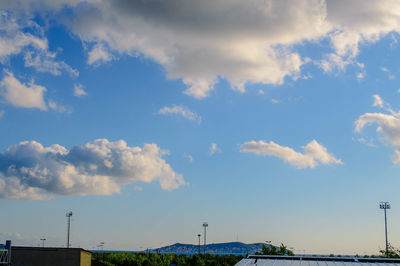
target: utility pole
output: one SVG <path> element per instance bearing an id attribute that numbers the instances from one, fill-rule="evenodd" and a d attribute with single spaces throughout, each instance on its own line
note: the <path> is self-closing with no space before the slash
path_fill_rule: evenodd
<path id="1" fill-rule="evenodd" d="M 44 242 L 46 239 L 47 238 L 42 238 L 40 239 L 42 242 L 42 246 L 44 249 Z"/>
<path id="2" fill-rule="evenodd" d="M 201 254 L 201 250 L 200 245 L 201 245 L 200 240 L 201 234 L 196 235 L 198 236 L 198 254 L 200 255 Z"/>
<path id="3" fill-rule="evenodd" d="M 206 222 L 203 223 L 204 231 L 204 257 L 206 254 L 206 228 L 208 227 L 208 223 Z"/>
<path id="4" fill-rule="evenodd" d="M 386 249 L 386 256 L 387 258 L 389 254 L 388 253 L 388 245 L 387 228 L 387 217 L 386 210 L 391 208 L 389 202 L 380 202 L 380 209 L 383 209 L 384 211 L 385 227 L 385 233 Z"/>
<path id="5" fill-rule="evenodd" d="M 71 220 L 71 216 L 73 215 L 72 211 L 68 211 L 66 215 L 67 219 L 67 244 L 67 248 L 70 248 L 71 244 L 70 246 L 70 234 Z"/>

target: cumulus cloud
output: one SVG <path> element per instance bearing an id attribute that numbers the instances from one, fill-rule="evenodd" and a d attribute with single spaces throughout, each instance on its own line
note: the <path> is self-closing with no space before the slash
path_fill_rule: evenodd
<path id="1" fill-rule="evenodd" d="M 122 185 L 138 182 L 146 182 L 159 181 L 162 189 L 173 190 L 186 183 L 181 175 L 176 173 L 162 157 L 166 152 L 162 150 L 155 144 L 146 144 L 142 147 L 131 147 L 123 140 L 111 142 L 106 139 L 99 139 L 81 146 L 75 146 L 69 150 L 62 146 L 57 144 L 47 147 L 35 141 L 25 141 L 7 148 L 5 152 L 0 155 L 0 197 L 16 199 L 47 199 L 54 195 L 87 195 L 91 194 L 108 195 L 119 192 Z"/>
<path id="2" fill-rule="evenodd" d="M 333 154 L 329 153 L 326 148 L 320 144 L 315 140 L 313 140 L 306 145 L 302 147 L 304 151 L 303 153 L 297 152 L 293 149 L 289 147 L 282 146 L 272 141 L 269 142 L 259 141 L 258 142 L 253 140 L 245 143 L 241 144 L 240 151 L 246 153 L 253 153 L 259 155 L 272 156 L 277 157 L 282 159 L 286 162 L 300 169 L 309 167 L 312 168 L 316 167 L 319 164 L 342 164 L 341 160 L 336 158 Z"/>
<path id="3" fill-rule="evenodd" d="M 48 110 L 44 100 L 43 95 L 46 90 L 44 86 L 37 85 L 32 82 L 28 84 L 21 83 L 19 80 L 14 77 L 13 73 L 5 70 L 5 75 L 0 84 L 0 95 L 9 103 L 14 106 L 28 108 L 37 108 L 43 110 Z"/>
<path id="4" fill-rule="evenodd" d="M 214 155 L 216 153 L 221 153 L 222 151 L 218 146 L 216 143 L 211 143 L 211 144 L 209 148 L 209 153 L 210 155 Z"/>
<path id="5" fill-rule="evenodd" d="M 90 65 L 94 64 L 97 65 L 104 62 L 111 61 L 113 57 L 112 56 L 104 47 L 102 44 L 97 44 L 88 54 L 88 58 L 87 63 Z"/>
<path id="6" fill-rule="evenodd" d="M 84 89 L 83 91 L 83 86 L 80 84 L 74 84 L 74 96 L 78 97 L 82 97 L 87 95 L 86 91 Z"/>
<path id="7" fill-rule="evenodd" d="M 158 114 L 165 115 L 173 114 L 174 115 L 178 115 L 183 117 L 189 120 L 194 121 L 200 124 L 202 120 L 202 118 L 197 114 L 191 111 L 185 107 L 183 106 L 177 106 L 175 105 L 171 107 L 166 107 L 168 106 L 161 108 L 158 112 Z"/>
<path id="8" fill-rule="evenodd" d="M 63 61 L 57 61 L 55 58 L 57 54 L 49 51 L 39 52 L 27 51 L 24 56 L 24 62 L 26 67 L 33 67 L 36 71 L 41 72 L 48 72 L 54 75 L 61 75 L 62 71 L 68 72 L 71 76 L 75 77 L 79 77 L 79 70 L 74 69 Z"/>

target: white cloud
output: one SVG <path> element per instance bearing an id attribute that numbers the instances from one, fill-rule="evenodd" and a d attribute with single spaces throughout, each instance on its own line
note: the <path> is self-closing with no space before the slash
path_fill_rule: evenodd
<path id="1" fill-rule="evenodd" d="M 360 44 L 375 42 L 387 34 L 399 33 L 400 16 L 399 12 L 400 4 L 397 0 L 298 0 L 295 5 L 292 0 L 255 0 L 247 1 L 233 0 L 229 1 L 219 0 L 187 1 L 183 0 L 125 1 L 121 0 L 111 1 L 102 0 L 92 1 L 52 1 L 39 2 L 13 1 L 0 4 L 4 9 L 19 10 L 32 14 L 49 11 L 46 15 L 58 16 L 56 11 L 66 6 L 71 7 L 74 15 L 63 21 L 83 42 L 88 54 L 88 64 L 100 64 L 126 55 L 151 59 L 164 67 L 168 78 L 180 79 L 188 86 L 184 93 L 199 99 L 209 96 L 221 77 L 229 82 L 233 89 L 243 92 L 247 83 L 281 84 L 288 78 L 296 79 L 301 77 L 301 66 L 311 60 L 298 53 L 296 46 L 305 42 L 319 43 L 328 40 L 331 49 L 314 61 L 327 73 L 335 70 L 344 71 L 349 64 L 358 64 L 357 59 Z M 10 29 L 4 54 L 18 53 L 24 47 L 31 45 L 43 46 L 43 40 L 27 33 L 14 34 L 15 30 Z M 77 6 L 78 2 L 86 2 L 86 4 Z"/>
<path id="2" fill-rule="evenodd" d="M 0 117 L 1 119 L 4 115 L 6 113 L 2 110 L 0 110 Z"/>
<path id="3" fill-rule="evenodd" d="M 19 80 L 14 77 L 13 73 L 5 70 L 5 75 L 0 84 L 1 87 L 0 94 L 7 102 L 14 106 L 28 108 L 37 108 L 43 110 L 47 110 L 47 107 L 43 98 L 43 94 L 46 90 L 44 86 L 37 85 L 32 82 L 28 84 L 21 83 Z"/>
<path id="4" fill-rule="evenodd" d="M 189 154 L 184 153 L 184 158 L 188 159 L 188 160 L 191 164 L 194 160 L 193 156 Z"/>
<path id="5" fill-rule="evenodd" d="M 375 106 L 377 106 L 381 108 L 383 108 L 384 103 L 380 96 L 378 94 L 374 94 L 373 96 L 374 100 L 373 106 L 377 107 Z"/>
<path id="6" fill-rule="evenodd" d="M 273 98 L 272 100 L 271 98 L 271 102 L 275 104 L 279 103 L 279 100 Z"/>
<path id="7" fill-rule="evenodd" d="M 289 147 L 279 145 L 272 141 L 268 143 L 263 141 L 251 141 L 244 143 L 240 146 L 240 152 L 253 153 L 259 155 L 274 156 L 282 159 L 286 162 L 300 169 L 309 167 L 312 168 L 316 167 L 319 163 L 326 164 L 342 164 L 342 161 L 340 159 L 336 159 L 334 155 L 328 152 L 326 148 L 320 144 L 315 140 L 313 140 L 303 147 L 304 153 L 297 152 L 293 149 Z"/>
<path id="8" fill-rule="evenodd" d="M 222 151 L 218 146 L 216 143 L 211 143 L 211 145 L 209 149 L 209 153 L 210 155 L 214 155 L 216 153 L 221 153 Z"/>
<path id="9" fill-rule="evenodd" d="M 67 71 L 71 76 L 75 77 L 79 77 L 79 72 L 75 69 L 74 69 L 63 61 L 56 61 L 55 56 L 56 58 L 56 54 L 48 51 L 37 53 L 39 52 L 27 51 L 24 56 L 24 62 L 26 67 L 34 67 L 36 71 L 41 72 L 48 72 L 54 75 L 61 75 L 61 71 Z"/>
<path id="10" fill-rule="evenodd" d="M 259 89 L 258 93 L 259 95 L 263 95 L 264 93 L 265 92 L 261 89 Z"/>
<path id="11" fill-rule="evenodd" d="M 194 121 L 200 124 L 202 120 L 202 118 L 197 114 L 191 111 L 185 107 L 183 106 L 177 106 L 175 105 L 171 107 L 165 107 L 161 108 L 158 112 L 158 114 L 165 115 L 173 114 L 175 115 L 179 115 L 189 120 Z"/>
<path id="12" fill-rule="evenodd" d="M 84 89 L 83 91 L 83 86 L 80 84 L 74 84 L 74 96 L 78 97 L 82 97 L 87 95 L 86 91 Z"/>
<path id="13" fill-rule="evenodd" d="M 57 103 L 52 100 L 49 100 L 48 105 L 49 108 L 57 112 L 66 113 L 70 114 L 72 111 L 71 107 L 67 106 L 61 105 Z"/>
<path id="14" fill-rule="evenodd" d="M 18 199 L 46 199 L 54 195 L 87 195 L 91 194 L 108 195 L 119 192 L 122 185 L 138 182 L 150 182 L 158 180 L 162 189 L 171 190 L 185 184 L 182 176 L 174 172 L 170 165 L 161 157 L 166 154 L 155 144 L 146 144 L 142 147 L 129 147 L 125 141 L 110 142 L 106 139 L 99 139 L 81 146 L 74 146 L 70 151 L 57 144 L 46 147 L 35 141 L 25 141 L 7 148 L 5 152 L 0 155 L 0 197 Z"/>
<path id="15" fill-rule="evenodd" d="M 98 64 L 110 61 L 113 59 L 112 55 L 106 50 L 102 44 L 97 44 L 88 54 L 88 58 L 87 63 L 91 65 L 94 64 Z"/>
<path id="16" fill-rule="evenodd" d="M 80 73 L 63 61 L 56 61 L 56 52 L 50 52 L 47 39 L 44 35 L 43 29 L 36 23 L 29 19 L 18 19 L 9 12 L 0 9 L 0 61 L 5 61 L 9 56 L 24 53 L 24 65 L 27 67 L 32 67 L 39 72 L 48 72 L 54 75 L 60 75 L 62 71 L 68 72 L 72 77 L 77 77 Z"/>

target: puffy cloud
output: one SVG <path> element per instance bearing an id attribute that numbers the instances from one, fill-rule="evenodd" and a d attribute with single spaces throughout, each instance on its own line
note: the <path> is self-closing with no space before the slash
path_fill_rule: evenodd
<path id="1" fill-rule="evenodd" d="M 12 105 L 19 107 L 30 108 L 37 108 L 43 110 L 47 110 L 47 107 L 43 98 L 43 94 L 46 90 L 44 86 L 37 85 L 32 82 L 28 84 L 21 83 L 19 80 L 14 77 L 13 73 L 5 70 L 5 75 L 0 84 L 0 94 L 6 101 Z"/>
<path id="2" fill-rule="evenodd" d="M 83 86 L 80 84 L 74 84 L 74 96 L 81 97 L 85 96 L 87 95 L 86 91 L 83 90 Z"/>
<path id="3" fill-rule="evenodd" d="M 81 146 L 75 146 L 70 150 L 57 144 L 46 147 L 35 141 L 25 141 L 7 148 L 5 152 L 0 155 L 0 197 L 4 198 L 25 199 L 46 199 L 55 194 L 62 195 L 87 195 L 91 194 L 108 195 L 119 192 L 122 185 L 137 182 L 150 182 L 158 180 L 162 188 L 168 190 L 177 188 L 185 183 L 182 176 L 174 172 L 171 167 L 162 157 L 165 153 L 155 144 L 146 144 L 142 147 L 130 147 L 123 140 L 111 142 L 106 139 L 99 139 Z"/>
<path id="4" fill-rule="evenodd" d="M 274 156 L 282 159 L 286 162 L 300 169 L 309 167 L 312 168 L 316 167 L 319 163 L 326 164 L 342 164 L 341 160 L 336 158 L 333 154 L 329 153 L 325 147 L 320 144 L 315 140 L 313 140 L 306 145 L 302 147 L 305 153 L 297 152 L 290 147 L 282 146 L 272 141 L 268 143 L 263 141 L 251 141 L 244 143 L 240 146 L 240 151 L 247 153 L 254 153 L 258 155 Z"/>
<path id="5" fill-rule="evenodd" d="M 216 143 L 211 143 L 211 145 L 209 149 L 209 153 L 210 155 L 214 155 L 216 153 L 221 153 L 222 151 L 218 146 Z"/>
<path id="6" fill-rule="evenodd" d="M 197 114 L 191 111 L 185 107 L 181 106 L 175 106 L 175 105 L 171 107 L 165 107 L 161 108 L 158 112 L 158 114 L 165 115 L 172 114 L 179 115 L 189 120 L 194 121 L 195 121 L 200 124 L 202 120 L 202 118 Z"/>

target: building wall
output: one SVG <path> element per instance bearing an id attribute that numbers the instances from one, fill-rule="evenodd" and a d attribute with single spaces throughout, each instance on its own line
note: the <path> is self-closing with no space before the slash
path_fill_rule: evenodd
<path id="1" fill-rule="evenodd" d="M 80 266 L 91 266 L 91 256 L 92 256 L 90 252 L 84 251 L 82 250 L 80 254 Z"/>
<path id="2" fill-rule="evenodd" d="M 79 266 L 91 266 L 91 253 L 81 249 L 75 248 L 45 248 L 23 247 L 12 247 L 11 260 L 12 266 Z M 83 262 L 81 258 L 84 258 Z"/>

